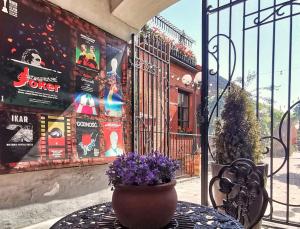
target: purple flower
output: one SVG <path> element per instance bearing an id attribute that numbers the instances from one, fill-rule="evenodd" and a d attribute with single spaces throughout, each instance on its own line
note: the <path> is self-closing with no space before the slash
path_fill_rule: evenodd
<path id="1" fill-rule="evenodd" d="M 178 161 L 169 158 L 158 152 L 155 152 L 145 156 L 140 154 L 133 152 L 126 155 L 118 156 L 115 160 L 110 166 L 106 174 L 109 178 L 109 184 L 113 185 L 114 187 L 120 184 L 129 185 L 153 185 L 165 183 L 169 182 L 175 178 L 175 172 L 179 167 Z"/>

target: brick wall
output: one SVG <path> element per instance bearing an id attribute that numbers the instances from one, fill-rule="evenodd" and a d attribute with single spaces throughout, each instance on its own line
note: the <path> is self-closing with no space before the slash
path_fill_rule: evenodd
<path id="1" fill-rule="evenodd" d="M 196 88 L 191 85 L 185 85 L 182 81 L 182 75 L 188 74 L 192 76 L 194 80 L 195 74 L 200 70 L 188 68 L 190 67 L 185 67 L 176 62 L 172 61 L 170 68 L 170 123 L 170 128 L 171 132 L 178 132 L 178 90 L 180 90 L 189 93 L 189 128 L 192 133 L 200 133 L 196 129 L 196 116 L 197 108 L 200 103 L 200 90 Z"/>

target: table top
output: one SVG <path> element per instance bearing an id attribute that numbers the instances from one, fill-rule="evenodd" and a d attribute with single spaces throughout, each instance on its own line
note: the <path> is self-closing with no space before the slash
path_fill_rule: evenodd
<path id="1" fill-rule="evenodd" d="M 206 228 L 210 229 L 215 228 L 226 229 L 242 229 L 243 227 L 238 221 L 227 215 L 219 212 L 212 208 L 192 203 L 178 201 L 177 208 L 173 218 L 169 224 L 164 228 L 169 229 L 177 228 L 180 229 L 185 229 L 189 228 L 200 229 Z M 119 229 L 124 228 L 120 224 L 116 218 L 112 208 L 110 202 L 108 202 L 86 208 L 75 212 L 68 215 L 57 222 L 49 229 L 64 229 L 87 228 L 98 228 L 105 229 L 112 228 Z"/>

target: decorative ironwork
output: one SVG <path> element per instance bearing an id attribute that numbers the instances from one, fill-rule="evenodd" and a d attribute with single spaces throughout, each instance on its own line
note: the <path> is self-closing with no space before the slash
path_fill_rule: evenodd
<path id="1" fill-rule="evenodd" d="M 145 71 L 146 71 L 151 74 L 154 74 L 156 77 L 156 75 L 160 70 L 161 72 L 161 69 L 155 65 L 151 63 L 138 58 L 135 58 L 135 62 L 133 63 L 132 64 L 130 59 L 129 61 L 130 65 L 131 68 L 133 64 L 133 66 L 134 68 L 139 69 Z"/>
<path id="2" fill-rule="evenodd" d="M 270 136 L 266 136 L 262 138 L 262 140 L 267 139 L 271 139 L 275 140 L 280 143 L 281 146 L 283 147 L 284 159 L 280 166 L 274 171 L 271 171 L 271 173 L 267 175 L 269 176 L 267 177 L 272 177 L 278 173 L 284 166 L 287 162 L 287 160 L 289 156 L 289 152 L 287 144 L 284 141 L 282 132 L 284 131 L 282 130 L 284 121 L 287 117 L 291 110 L 300 104 L 300 100 L 291 105 L 290 107 L 283 115 L 280 121 L 279 128 L 279 137 Z M 269 198 L 271 199 L 271 205 L 273 201 L 274 202 L 275 202 L 282 205 L 287 205 L 288 203 L 285 203 L 277 200 L 273 198 Z M 296 207 L 300 207 L 300 204 L 291 204 L 289 203 L 289 206 Z M 266 150 L 265 154 L 269 154 L 270 152 L 270 148 L 268 147 L 266 147 L 267 151 Z"/>
<path id="3" fill-rule="evenodd" d="M 132 57 L 131 58 L 132 61 L 131 66 L 135 75 L 133 83 L 134 85 L 134 93 L 135 101 L 133 113 L 134 117 L 136 138 L 134 144 L 134 150 L 142 154 L 146 154 L 153 151 L 159 151 L 168 155 L 169 151 L 169 95 L 170 85 L 169 78 L 170 56 L 170 46 L 160 38 L 150 33 L 144 32 L 139 35 L 136 40 L 131 41 L 134 45 L 134 52 L 131 52 Z"/>
<path id="4" fill-rule="evenodd" d="M 244 2 L 245 1 L 247 0 L 231 0 L 230 3 L 225 3 L 227 4 L 216 6 L 218 7 L 213 7 L 213 5 L 209 5 L 207 8 L 207 12 L 211 14 L 222 11 L 222 10 L 232 7 L 236 5 Z"/>
<path id="5" fill-rule="evenodd" d="M 232 80 L 233 75 L 235 71 L 236 63 L 236 49 L 234 43 L 230 37 L 225 34 L 217 34 L 210 39 L 208 43 L 209 44 L 214 40 L 221 37 L 228 39 L 230 49 L 233 48 L 233 65 L 232 70 L 230 65 L 230 67 L 231 71 L 229 75 L 227 84 L 226 85 L 221 93 L 218 97 L 217 100 L 214 105 L 209 117 L 209 123 L 210 123 L 214 112 L 217 106 L 217 105 L 230 85 Z M 213 50 L 207 50 L 209 51 L 209 55 L 210 53 L 216 61 L 218 66 L 217 71 L 210 70 L 210 75 L 214 75 L 219 74 L 219 65 L 218 58 L 216 55 L 219 49 L 219 44 L 213 46 Z"/>
<path id="6" fill-rule="evenodd" d="M 233 64 L 232 69 L 230 65 L 231 72 L 229 73 L 228 80 L 224 88 L 220 94 L 218 96 L 216 101 L 213 106 L 212 110 L 210 112 L 208 120 L 208 125 L 210 125 L 213 116 L 220 101 L 224 95 L 226 91 L 230 85 L 235 71 L 236 63 L 236 49 L 234 43 L 230 37 L 225 34 L 218 34 L 214 36 L 208 41 L 208 52 L 214 59 L 217 63 L 217 71 L 212 70 L 211 68 L 209 72 L 210 76 L 217 75 L 219 75 L 219 70 L 220 68 L 217 54 L 219 51 L 219 42 L 217 42 L 217 44 L 212 46 L 212 49 L 210 49 L 210 44 L 214 41 L 218 40 L 222 37 L 228 40 L 229 44 L 229 49 L 233 49 Z M 208 143 L 208 149 L 211 156 L 214 159 L 209 142 Z"/>
<path id="7" fill-rule="evenodd" d="M 193 229 L 212 228 L 218 228 L 223 229 L 227 228 L 236 229 L 243 229 L 242 225 L 238 223 L 235 219 L 225 214 L 219 212 L 211 208 L 191 203 L 178 201 L 177 208 L 174 217 L 171 221 L 164 229 L 176 229 L 174 228 L 182 229 L 195 228 Z M 63 229 L 86 228 L 114 228 L 119 229 L 124 228 L 118 221 L 111 206 L 111 203 L 104 203 L 97 205 L 79 210 L 63 218 L 54 224 L 50 229 Z"/>
<path id="8" fill-rule="evenodd" d="M 219 171 L 218 175 L 212 178 L 209 187 L 209 194 L 214 208 L 219 208 L 224 210 L 228 214 L 239 220 L 246 228 L 251 228 L 258 223 L 263 216 L 267 206 L 268 200 L 268 194 L 264 187 L 264 180 L 262 174 L 252 161 L 247 159 L 239 159 L 230 164 L 232 165 L 225 166 Z M 219 192 L 224 194 L 224 199 L 222 205 L 217 205 L 214 197 L 213 190 L 213 186 L 217 185 L 217 181 L 219 186 Z M 256 207 L 252 208 L 254 204 Z"/>
<path id="9" fill-rule="evenodd" d="M 294 81 L 294 71 L 297 67 L 293 59 L 297 49 L 293 41 L 295 37 L 294 29 L 296 20 L 293 20 L 296 15 L 300 15 L 299 7 L 300 3 L 298 0 L 274 1 L 267 1 L 267 3 L 263 3 L 259 0 L 231 0 L 231 2 L 203 0 L 202 14 L 203 28 L 202 44 L 203 50 L 202 60 L 203 62 L 203 79 L 207 81 L 213 77 L 217 77 L 216 90 L 216 101 L 208 101 L 208 88 L 202 87 L 203 108 L 201 115 L 202 123 L 205 127 L 202 130 L 202 157 L 212 153 L 206 133 L 215 115 L 218 116 L 220 108 L 221 100 L 233 79 L 233 75 L 240 74 L 237 78 L 241 78 L 241 83 L 242 87 L 247 89 L 246 72 L 251 70 L 247 69 L 247 61 L 251 59 L 251 64 L 254 58 L 256 62 L 255 76 L 253 78 L 256 82 L 256 87 L 252 97 L 256 104 L 256 115 L 259 120 L 263 118 L 263 107 L 265 103 L 268 108 L 270 120 L 266 131 L 268 136 L 263 137 L 262 140 L 267 140 L 270 145 L 265 153 L 270 157 L 269 165 L 270 171 L 268 175 L 268 185 L 270 205 L 270 214 L 264 218 L 265 220 L 300 227 L 299 217 L 294 217 L 290 207 L 300 207 L 300 203 L 293 203 L 291 196 L 290 198 L 291 191 L 294 187 L 291 182 L 290 177 L 292 160 L 290 159 L 292 150 L 290 143 L 293 137 L 291 130 L 292 114 L 291 109 L 300 106 L 300 101 L 295 102 L 291 102 L 295 95 L 292 91 L 292 85 Z M 288 57 L 286 62 L 287 66 L 287 76 L 286 80 L 287 85 L 285 105 L 289 108 L 282 116 L 278 128 L 276 124 L 277 117 L 275 103 L 275 90 L 276 92 L 275 80 L 277 83 L 276 71 L 278 63 L 278 47 L 282 47 L 282 41 L 279 45 L 278 32 L 284 29 L 289 32 L 284 34 L 288 42 L 284 43 Z M 266 76 L 263 81 L 260 76 L 265 69 L 266 64 L 271 67 L 271 71 L 263 74 L 270 76 L 270 98 L 266 101 L 263 94 L 264 87 L 259 84 L 265 84 Z M 266 57 L 264 47 L 263 49 L 264 35 L 267 32 L 271 37 L 271 54 L 269 60 L 270 65 L 267 64 L 268 59 L 262 60 L 262 53 Z M 279 176 L 285 179 L 285 185 L 286 191 L 282 197 L 286 200 L 278 200 L 276 196 L 277 190 L 274 185 Z M 228 74 L 228 83 L 224 86 L 219 84 L 224 76 L 224 69 L 229 69 Z M 274 156 L 277 151 L 282 152 L 282 161 L 274 163 Z M 235 21 L 239 19 L 233 17 L 235 10 L 240 10 L 240 22 Z M 213 70 L 209 70 L 210 62 L 216 62 L 217 71 Z M 285 217 L 279 217 L 274 213 L 278 210 L 285 211 Z M 228 20 L 228 30 L 224 30 L 224 25 L 220 20 Z M 229 64 L 220 61 L 221 58 L 228 58 Z M 221 41 L 224 37 L 219 34 L 227 36 L 228 43 Z M 212 107 L 209 114 L 207 111 L 208 102 L 212 103 L 208 107 Z M 269 25 L 269 30 L 262 29 L 262 25 Z M 239 40 L 238 46 L 235 46 L 233 38 Z M 202 182 L 202 192 L 206 193 L 204 182 Z M 285 23 L 277 23 L 279 20 L 288 19 Z M 279 144 L 279 149 L 275 148 L 274 143 Z M 281 208 L 273 203 L 277 203 L 285 207 Z M 248 48 L 256 50 L 252 54 Z M 202 171 L 205 176 L 207 167 Z M 231 61 L 232 57 L 233 52 L 235 60 Z M 236 59 L 241 59 L 241 62 L 235 62 Z M 241 66 L 232 66 L 232 62 L 235 65 L 241 64 Z M 216 35 L 212 34 L 212 31 L 216 31 Z M 238 33 L 235 31 L 240 31 L 240 38 Z M 278 137 L 277 134 L 277 127 L 279 132 Z M 251 29 L 255 29 L 254 34 Z M 249 9 L 257 9 L 252 11 Z M 211 21 L 214 23 L 207 23 Z M 248 55 L 250 52 L 252 56 Z"/>
<path id="10" fill-rule="evenodd" d="M 300 14 L 300 11 L 293 13 L 290 11 L 288 15 L 286 11 L 284 11 L 284 9 L 289 7 L 290 9 L 294 6 L 300 6 L 300 2 L 295 2 L 298 0 L 294 0 L 290 1 L 290 0 L 273 6 L 262 9 L 259 10 L 245 15 L 246 18 L 251 16 L 255 14 L 259 15 L 253 19 L 253 25 L 246 27 L 245 30 L 251 29 L 253 28 L 280 20 L 295 16 Z M 269 11 L 267 10 L 272 10 L 272 12 L 266 16 L 264 15 L 262 18 L 261 13 L 264 12 Z"/>

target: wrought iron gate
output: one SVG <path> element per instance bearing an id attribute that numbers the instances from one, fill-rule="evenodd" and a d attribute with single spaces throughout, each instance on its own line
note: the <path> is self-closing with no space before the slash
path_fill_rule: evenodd
<path id="1" fill-rule="evenodd" d="M 206 177 L 202 177 L 202 203 L 207 203 L 207 163 L 209 155 L 209 134 L 213 132 L 213 120 L 220 115 L 222 109 L 223 97 L 231 83 L 237 84 L 252 94 L 256 107 L 256 115 L 262 127 L 262 140 L 267 147 L 265 162 L 269 163 L 269 170 L 267 186 L 270 199 L 270 206 L 264 220 L 300 227 L 300 200 L 299 196 L 300 184 L 300 155 L 298 143 L 299 135 L 300 103 L 300 80 L 299 76 L 300 72 L 300 17 L 296 17 L 300 14 L 300 1 L 296 0 L 203 0 L 202 11 L 202 45 L 203 49 L 202 62 L 203 75 L 202 94 L 202 173 Z"/>
<path id="2" fill-rule="evenodd" d="M 170 63 L 170 48 L 169 44 L 163 41 L 158 37 L 151 33 L 140 33 L 140 36 L 132 36 L 131 57 L 133 85 L 132 91 L 134 91 L 132 100 L 134 105 L 132 110 L 133 116 L 134 133 L 133 142 L 134 150 L 144 154 L 155 151 L 160 151 L 169 156 L 170 145 L 169 110 L 169 89 L 170 83 L 169 79 Z"/>

